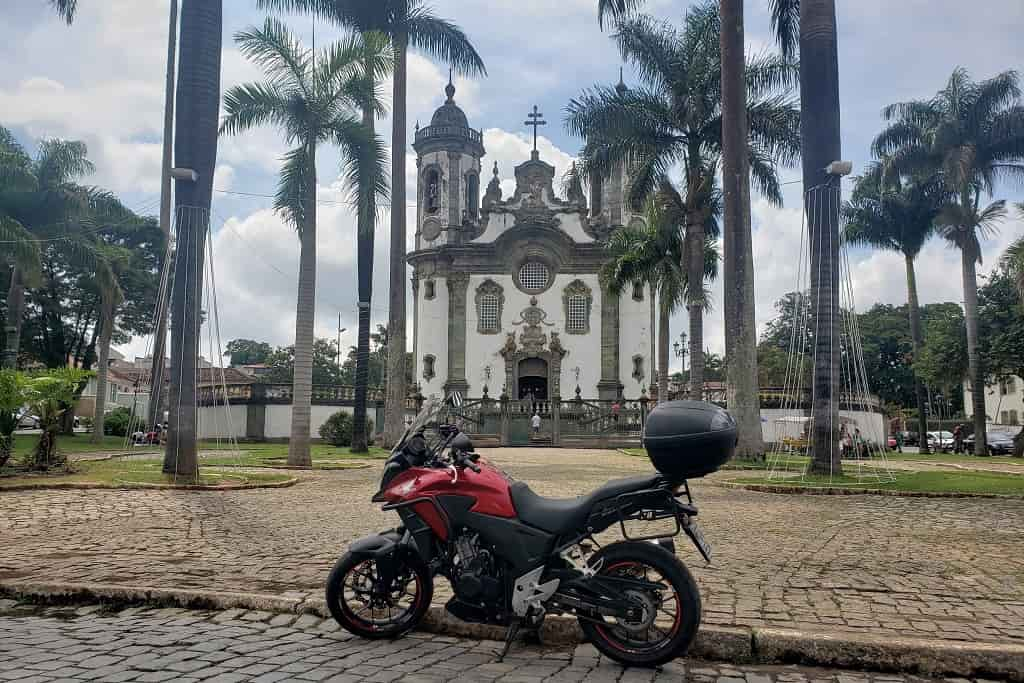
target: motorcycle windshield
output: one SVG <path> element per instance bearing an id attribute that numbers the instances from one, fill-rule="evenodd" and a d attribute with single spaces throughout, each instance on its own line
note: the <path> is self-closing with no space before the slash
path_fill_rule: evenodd
<path id="1" fill-rule="evenodd" d="M 411 436 L 423 430 L 431 424 L 438 422 L 441 413 L 444 406 L 443 400 L 436 397 L 431 397 L 426 399 L 421 410 L 417 415 L 404 433 L 402 438 L 394 450 L 399 451 Z"/>

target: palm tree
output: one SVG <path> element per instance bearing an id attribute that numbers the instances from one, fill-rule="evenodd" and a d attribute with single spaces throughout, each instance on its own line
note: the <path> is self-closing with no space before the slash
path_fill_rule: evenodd
<path id="1" fill-rule="evenodd" d="M 979 237 L 986 237 L 1005 213 L 1005 206 L 998 201 L 981 209 L 981 193 L 993 194 L 998 180 L 1024 178 L 1024 107 L 1020 103 L 1019 75 L 1013 71 L 1004 72 L 988 80 L 973 82 L 964 68 L 956 68 L 943 89 L 930 100 L 898 103 L 887 107 L 882 114 L 893 123 L 874 141 L 875 153 L 880 156 L 890 154 L 893 171 L 904 174 L 930 175 L 942 181 L 955 200 L 939 216 L 940 231 L 961 253 L 969 368 L 974 417 L 976 455 L 987 455 L 984 380 L 978 348 L 978 330 L 976 264 L 981 260 Z"/>
<path id="2" fill-rule="evenodd" d="M 435 15 L 431 7 L 422 0 L 380 0 L 372 3 L 361 0 L 258 0 L 261 7 L 315 13 L 339 25 L 360 33 L 376 32 L 388 36 L 394 48 L 392 143 L 389 328 L 394 349 L 404 350 L 406 346 L 406 218 L 407 80 L 407 52 L 410 46 L 438 59 L 467 75 L 484 75 L 486 71 L 482 60 L 463 31 L 456 25 Z M 399 439 L 404 429 L 404 409 L 406 394 L 405 353 L 389 354 L 384 439 L 389 444 Z"/>
<path id="3" fill-rule="evenodd" d="M 299 234 L 301 246 L 297 303 L 291 433 L 288 462 L 291 466 L 311 467 L 310 434 L 315 306 L 317 203 L 316 154 L 318 145 L 329 142 L 341 147 L 343 172 L 354 189 L 367 182 L 381 191 L 386 187 L 381 144 L 361 123 L 361 106 L 379 78 L 385 75 L 391 64 L 390 49 L 380 34 L 358 35 L 314 53 L 305 49 L 282 22 L 268 17 L 263 26 L 238 33 L 234 38 L 245 56 L 262 67 L 270 80 L 233 87 L 225 95 L 225 114 L 220 132 L 234 135 L 265 123 L 280 126 L 292 150 L 286 154 L 273 206 Z M 360 163 L 364 147 L 372 147 L 379 163 L 371 171 L 371 176 L 364 179 Z M 368 76 L 362 71 L 368 60 L 373 70 Z"/>
<path id="4" fill-rule="evenodd" d="M 24 289 L 39 266 L 37 240 L 45 240 L 75 260 L 95 265 L 96 256 L 84 237 L 80 220 L 87 213 L 90 191 L 75 181 L 94 170 L 88 158 L 86 145 L 82 142 L 54 139 L 42 140 L 35 158 L 30 159 L 22 152 L 6 129 L 0 128 L 0 150 L 6 160 L 0 173 L 14 181 L 0 186 L 0 230 L 15 248 L 11 252 L 14 256 L 7 299 L 6 344 L 3 356 L 3 367 L 16 368 L 24 311 Z"/>
<path id="5" fill-rule="evenodd" d="M 934 181 L 897 178 L 885 180 L 885 162 L 872 165 L 862 177 L 858 178 L 851 200 L 844 205 L 846 224 L 844 238 L 848 241 L 898 253 L 903 256 L 905 262 L 910 329 L 915 359 L 920 357 L 923 347 L 923 333 L 915 268 L 915 261 L 924 245 L 935 232 L 934 223 L 946 198 L 944 188 Z M 918 415 L 918 434 L 927 434 L 927 398 L 924 384 L 915 374 L 915 392 Z M 928 453 L 927 439 L 921 441 L 921 453 Z"/>
<path id="6" fill-rule="evenodd" d="M 177 115 L 175 135 L 175 162 L 178 167 L 195 171 L 198 179 L 177 178 L 175 190 L 176 210 L 176 254 L 173 277 L 171 315 L 171 356 L 168 409 L 170 426 L 162 471 L 181 479 L 194 479 L 198 472 L 196 435 L 197 423 L 197 359 L 199 351 L 199 306 L 203 268 L 203 249 L 209 224 L 213 177 L 216 164 L 220 91 L 222 15 L 222 0 L 183 0 L 181 9 L 179 66 L 177 88 Z"/>
<path id="7" fill-rule="evenodd" d="M 684 236 L 686 202 L 669 182 L 663 182 L 656 193 L 645 202 L 644 221 L 642 228 L 620 228 L 613 233 L 607 246 L 612 257 L 603 264 L 599 275 L 603 287 L 617 297 L 625 288 L 638 283 L 648 285 L 652 293 L 652 303 L 657 300 L 658 322 L 657 344 L 658 396 L 661 401 L 668 395 L 669 336 L 671 315 L 686 300 L 690 282 L 684 264 L 689 263 L 688 247 L 693 243 Z M 699 286 L 704 290 L 704 282 L 716 278 L 718 271 L 718 253 L 717 249 L 718 217 L 721 212 L 721 194 L 714 192 L 701 199 L 707 203 L 703 210 L 706 217 L 704 229 L 705 239 L 702 254 L 704 269 Z M 704 292 L 703 301 L 710 301 Z"/>
<path id="8" fill-rule="evenodd" d="M 100 285 L 99 347 L 96 374 L 96 396 L 94 408 L 92 442 L 101 444 L 104 434 L 108 370 L 111 339 L 116 325 L 117 308 L 125 298 L 119 283 L 116 279 Z M 115 274 L 123 271 L 127 265 L 128 255 L 125 250 L 115 247 L 107 247 L 104 256 Z"/>
<path id="9" fill-rule="evenodd" d="M 570 132 L 586 139 L 579 171 L 583 177 L 607 177 L 621 163 L 632 169 L 629 201 L 636 207 L 681 163 L 685 178 L 686 238 L 691 241 L 687 274 L 694 282 L 701 279 L 704 268 L 701 246 L 704 242 L 700 198 L 715 188 L 711 161 L 720 158 L 722 147 L 720 23 L 716 6 L 708 1 L 689 9 L 682 31 L 647 17 L 621 18 L 614 37 L 625 59 L 635 65 L 643 85 L 636 89 L 597 87 L 572 100 L 567 108 L 566 125 Z M 779 57 L 766 55 L 748 61 L 746 71 L 748 101 L 746 110 L 750 136 L 748 158 L 752 177 L 760 192 L 776 205 L 782 202 L 776 163 L 791 163 L 797 157 L 799 112 L 791 97 L 791 86 L 795 79 L 795 67 Z M 690 316 L 691 397 L 700 398 L 703 385 L 703 350 L 702 317 L 705 304 L 702 288 L 689 288 L 687 304 Z"/>

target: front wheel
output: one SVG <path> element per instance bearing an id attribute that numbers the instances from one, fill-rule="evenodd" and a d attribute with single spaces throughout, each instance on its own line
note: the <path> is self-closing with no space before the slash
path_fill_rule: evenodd
<path id="1" fill-rule="evenodd" d="M 625 665 L 650 667 L 660 665 L 684 654 L 697 634 L 701 615 L 701 600 L 695 581 L 684 565 L 673 555 L 655 544 L 641 542 L 619 542 L 603 548 L 589 560 L 592 567 L 601 561 L 601 568 L 593 580 L 603 577 L 637 580 L 638 586 L 622 588 L 621 593 L 641 608 L 641 618 L 636 621 L 607 617 L 601 623 L 580 618 L 580 626 L 591 643 L 603 654 Z"/>
<path id="2" fill-rule="evenodd" d="M 345 629 L 358 636 L 371 639 L 397 638 L 415 627 L 423 618 L 430 606 L 433 586 L 429 570 L 423 562 L 404 556 L 377 558 L 346 553 L 335 565 L 329 576 L 326 589 L 327 606 L 335 620 Z M 394 563 L 393 567 L 384 567 L 394 576 L 389 580 L 382 578 L 381 566 L 385 561 Z"/>

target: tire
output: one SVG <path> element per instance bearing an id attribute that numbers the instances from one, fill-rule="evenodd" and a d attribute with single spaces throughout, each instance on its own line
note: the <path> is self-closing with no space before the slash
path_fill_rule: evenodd
<path id="1" fill-rule="evenodd" d="M 391 639 L 400 637 L 417 626 L 422 620 L 431 605 L 433 586 L 429 570 L 423 562 L 405 555 L 400 559 L 401 565 L 400 571 L 407 580 L 401 588 L 415 587 L 415 595 L 411 596 L 410 604 L 391 619 L 391 607 L 383 607 L 371 598 L 371 605 L 355 610 L 347 597 L 347 590 L 357 600 L 362 600 L 355 592 L 355 588 L 346 582 L 360 582 L 364 584 L 376 570 L 376 562 L 373 558 L 345 553 L 334 566 L 328 578 L 326 589 L 326 601 L 331 614 L 341 627 L 357 636 L 369 639 Z M 374 619 L 376 610 L 387 610 L 385 619 Z M 370 610 L 369 620 L 362 615 L 366 608 Z M 390 601 L 394 596 L 390 593 L 381 600 Z"/>
<path id="2" fill-rule="evenodd" d="M 598 575 L 621 575 L 625 572 L 635 572 L 642 566 L 654 570 L 668 586 L 674 597 L 677 608 L 674 615 L 665 610 L 665 614 L 673 620 L 668 632 L 654 644 L 644 646 L 628 638 L 631 626 L 622 626 L 610 617 L 602 624 L 580 618 L 579 623 L 588 640 L 604 655 L 627 666 L 655 667 L 685 654 L 696 635 L 701 620 L 701 599 L 694 579 L 683 563 L 667 551 L 651 543 L 625 541 L 606 546 L 592 556 L 591 565 L 603 560 Z M 657 606 L 658 613 L 667 600 L 663 592 Z M 647 599 L 654 597 L 647 592 Z"/>

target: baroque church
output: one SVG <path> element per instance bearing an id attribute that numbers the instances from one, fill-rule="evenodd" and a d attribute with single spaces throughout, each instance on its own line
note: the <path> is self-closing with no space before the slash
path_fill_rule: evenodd
<path id="1" fill-rule="evenodd" d="M 591 182 L 589 202 L 578 185 L 562 200 L 554 192 L 555 167 L 541 159 L 536 147 L 536 125 L 543 125 L 535 108 L 528 125 L 534 125 L 534 149 L 530 158 L 514 168 L 515 194 L 503 199 L 497 163 L 481 197 L 484 150 L 482 130 L 473 129 L 455 100 L 455 87 L 448 83 L 445 102 L 434 113 L 429 126 L 417 129 L 413 146 L 417 154 L 417 208 L 415 246 L 407 258 L 413 268 L 415 377 L 425 396 L 460 391 L 465 395 L 497 397 L 503 390 L 511 399 L 636 398 L 651 384 L 654 354 L 651 293 L 640 285 L 614 296 L 602 291 L 597 272 L 608 257 L 605 242 L 614 228 L 639 220 L 625 201 L 627 178 L 621 172 L 602 182 Z"/>

